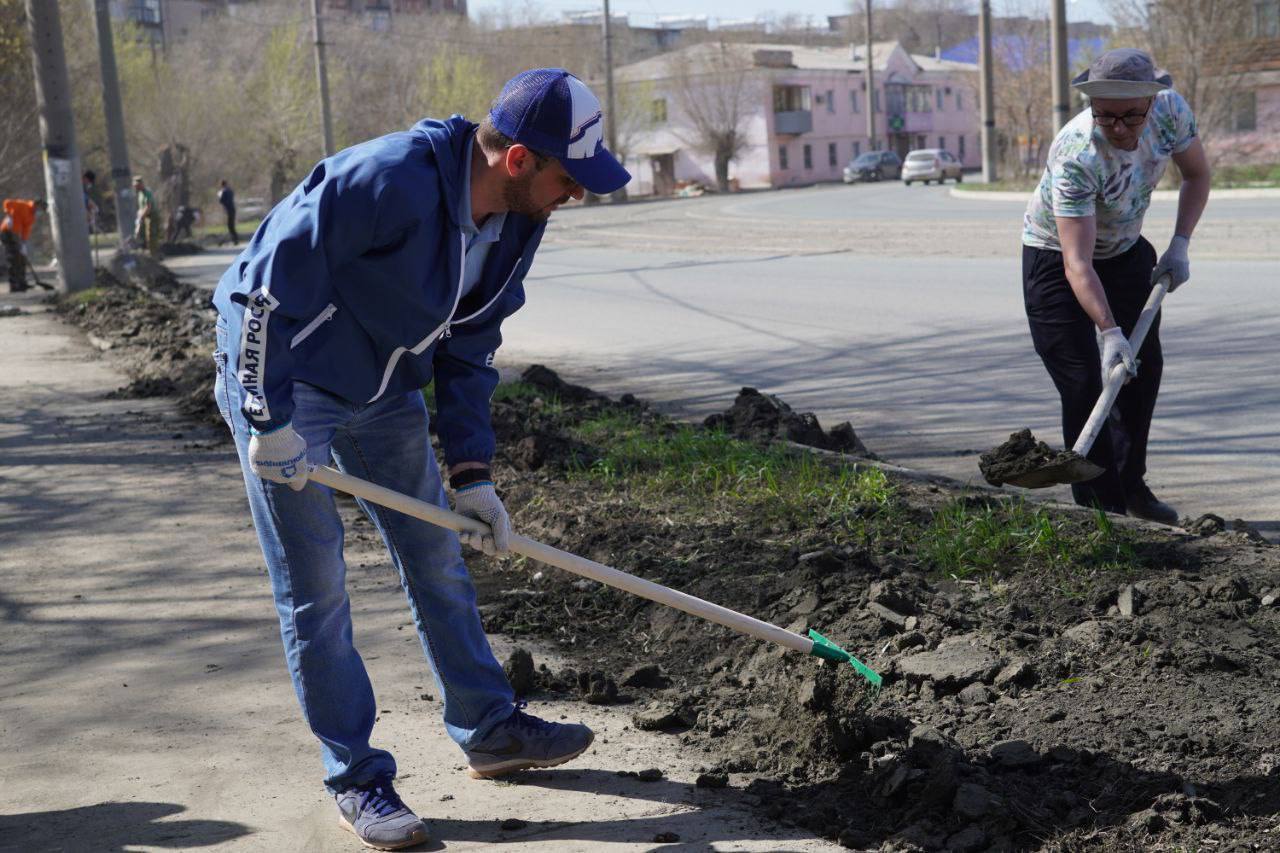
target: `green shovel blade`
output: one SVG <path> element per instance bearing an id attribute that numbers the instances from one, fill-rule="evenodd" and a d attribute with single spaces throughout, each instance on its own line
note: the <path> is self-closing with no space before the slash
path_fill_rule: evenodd
<path id="1" fill-rule="evenodd" d="M 878 693 L 882 686 L 882 677 L 869 667 L 815 630 L 809 629 L 808 636 L 813 642 L 811 655 L 839 662 L 848 662 L 872 687 L 873 693 Z"/>

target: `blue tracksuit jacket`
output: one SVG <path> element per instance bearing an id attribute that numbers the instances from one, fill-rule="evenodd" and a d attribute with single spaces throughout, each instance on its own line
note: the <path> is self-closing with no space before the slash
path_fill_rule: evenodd
<path id="1" fill-rule="evenodd" d="M 491 460 L 495 444 L 488 403 L 499 378 L 491 363 L 501 342 L 500 323 L 525 303 L 523 284 L 546 224 L 515 213 L 508 214 L 499 242 L 492 246 L 479 283 L 460 301 L 465 241 L 459 222 L 465 145 L 471 145 L 476 125 L 456 116 L 446 121 L 424 120 L 408 131 L 390 134 L 353 147 L 320 162 L 305 181 L 269 213 L 242 254 L 222 276 L 213 303 L 228 325 L 228 374 L 245 389 L 247 402 L 241 413 L 256 431 L 267 432 L 292 420 L 292 382 L 305 381 L 360 405 L 417 389 L 436 379 L 437 429 L 448 463 Z"/>

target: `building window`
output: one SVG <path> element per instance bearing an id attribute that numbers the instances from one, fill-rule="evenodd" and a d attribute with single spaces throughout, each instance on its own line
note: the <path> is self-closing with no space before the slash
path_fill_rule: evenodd
<path id="1" fill-rule="evenodd" d="M 779 161 L 780 170 L 786 170 L 789 168 L 788 161 L 788 149 L 786 145 L 780 145 L 778 149 Z"/>
<path id="2" fill-rule="evenodd" d="M 652 99 L 651 106 L 651 118 L 654 123 L 666 123 L 668 120 L 667 103 L 665 98 Z"/>
<path id="3" fill-rule="evenodd" d="M 958 157 L 963 162 L 965 155 L 965 137 L 962 135 L 958 135 Z"/>
<path id="4" fill-rule="evenodd" d="M 873 105 L 872 109 L 876 112 L 882 112 L 882 105 L 880 97 L 880 91 L 875 89 L 872 93 Z"/>
<path id="5" fill-rule="evenodd" d="M 810 170 L 813 168 L 812 155 L 812 146 L 809 144 L 803 144 L 803 161 L 805 170 Z"/>
<path id="6" fill-rule="evenodd" d="M 837 145 L 834 141 L 828 144 L 829 166 L 833 168 L 837 167 L 838 163 Z"/>
<path id="7" fill-rule="evenodd" d="M 826 104 L 828 113 L 835 113 L 834 96 L 834 91 L 829 88 L 826 92 Z"/>
<path id="8" fill-rule="evenodd" d="M 940 88 L 936 90 L 936 107 L 939 112 L 944 111 L 944 95 L 942 89 Z"/>
<path id="9" fill-rule="evenodd" d="M 810 111 L 810 88 L 802 86 L 778 86 L 773 89 L 774 113 L 788 112 Z"/>
<path id="10" fill-rule="evenodd" d="M 1280 37 L 1280 0 L 1255 0 L 1254 7 L 1255 11 L 1253 33 L 1254 38 L 1275 38 Z"/>
<path id="11" fill-rule="evenodd" d="M 916 147 L 922 149 L 927 147 L 927 143 L 925 135 L 919 133 L 916 137 L 917 144 Z"/>
<path id="12" fill-rule="evenodd" d="M 932 111 L 932 100 L 930 87 L 911 86 L 906 88 L 906 111 L 912 113 L 928 113 Z"/>
<path id="13" fill-rule="evenodd" d="M 962 98 L 962 94 L 958 89 L 955 93 L 955 98 L 956 110 L 963 110 Z"/>
<path id="14" fill-rule="evenodd" d="M 860 113 L 858 94 L 857 91 L 850 91 L 852 113 Z"/>
<path id="15" fill-rule="evenodd" d="M 938 147 L 942 150 L 946 150 L 946 136 L 938 136 Z"/>
<path id="16" fill-rule="evenodd" d="M 1229 120 L 1229 130 L 1237 132 L 1255 131 L 1257 127 L 1257 97 L 1255 91 L 1240 92 L 1235 96 Z"/>
<path id="17" fill-rule="evenodd" d="M 853 141 L 853 160 L 860 156 L 861 152 L 861 146 L 860 141 Z"/>

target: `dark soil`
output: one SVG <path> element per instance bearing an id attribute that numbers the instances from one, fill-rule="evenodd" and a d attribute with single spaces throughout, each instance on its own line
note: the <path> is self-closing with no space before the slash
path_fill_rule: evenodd
<path id="1" fill-rule="evenodd" d="M 814 413 L 798 413 L 778 397 L 762 393 L 755 388 L 743 387 L 733 404 L 726 412 L 711 415 L 705 419 L 704 426 L 710 429 L 721 429 L 738 438 L 751 441 L 766 441 L 774 439 L 784 439 L 809 446 L 867 456 L 868 452 L 848 422 L 840 424 L 828 432 L 823 430 Z"/>
<path id="2" fill-rule="evenodd" d="M 572 435 L 575 421 L 617 411 L 661 425 L 664 420 L 633 399 L 621 403 L 577 391 L 579 403 L 525 396 L 493 404 L 502 448 L 496 464 L 517 529 L 527 535 L 801 632 L 813 626 L 885 674 L 886 689 L 873 703 L 853 670 L 771 647 L 665 608 L 532 563 L 472 559 L 487 629 L 556 643 L 577 664 L 572 672 L 535 671 L 534 688 L 623 706 L 636 727 L 675 737 L 705 757 L 706 786 L 728 779 L 769 817 L 806 827 L 856 850 L 1072 850 L 1273 849 L 1280 826 L 1280 550 L 1205 519 L 1200 537 L 1141 526 L 1118 528 L 1128 567 L 1070 566 L 1057 582 L 1031 564 L 959 581 L 939 573 L 919 541 L 894 531 L 925 523 L 948 504 L 989 510 L 1012 506 L 1007 497 L 903 481 L 894 483 L 901 513 L 852 542 L 821 523 L 769 521 L 754 510 L 655 498 L 594 482 L 584 471 L 606 451 Z M 1049 517 L 1061 535 L 1085 538 L 1102 536 L 1090 515 L 1064 510 Z M 521 446 L 528 441 L 543 447 L 535 463 Z"/>
<path id="3" fill-rule="evenodd" d="M 209 301 L 209 295 L 181 282 L 163 264 L 143 254 L 115 253 L 107 268 L 98 268 L 94 290 L 60 298 L 56 308 L 65 318 L 86 331 L 92 344 L 115 355 L 132 382 L 107 394 L 111 397 L 130 399 L 153 397 L 177 397 L 181 412 L 203 423 L 222 425 L 212 396 L 215 311 Z"/>
<path id="4" fill-rule="evenodd" d="M 980 470 L 987 482 L 996 487 L 1029 473 L 1052 466 L 1066 466 L 1080 459 L 1079 455 L 1070 450 L 1056 451 L 1044 442 L 1036 439 L 1029 428 L 1010 434 L 1010 439 L 994 448 L 981 454 L 979 464 Z"/>

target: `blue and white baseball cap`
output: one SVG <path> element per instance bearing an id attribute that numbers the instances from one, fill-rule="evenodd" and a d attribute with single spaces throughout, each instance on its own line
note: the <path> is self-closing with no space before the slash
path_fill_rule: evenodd
<path id="1" fill-rule="evenodd" d="M 608 195 L 630 182 L 631 175 L 603 145 L 603 116 L 598 99 L 582 81 L 562 68 L 542 68 L 523 72 L 507 82 L 488 114 L 494 127 L 509 138 L 539 153 L 555 157 L 570 176 L 593 194 Z"/>

